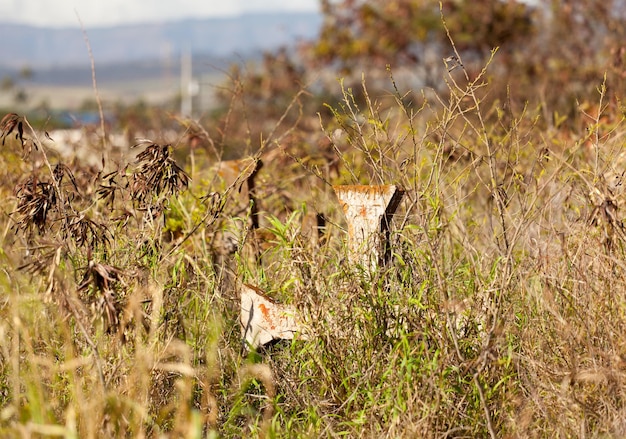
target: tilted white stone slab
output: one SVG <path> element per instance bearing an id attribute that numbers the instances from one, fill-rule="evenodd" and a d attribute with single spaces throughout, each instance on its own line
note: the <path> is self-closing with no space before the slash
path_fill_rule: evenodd
<path id="1" fill-rule="evenodd" d="M 278 304 L 269 298 L 258 288 L 244 283 L 241 288 L 241 313 L 240 317 L 243 339 L 249 348 L 255 349 L 274 340 L 284 340 L 293 339 L 296 333 L 302 333 L 300 322 L 295 308 L 284 305 Z M 306 339 L 305 334 L 300 337 Z"/>
<path id="2" fill-rule="evenodd" d="M 348 248 L 351 262 L 360 264 L 364 267 L 374 268 L 386 257 L 385 252 L 388 246 L 389 232 L 389 223 L 403 196 L 403 191 L 394 185 L 381 185 L 377 186 L 361 185 L 332 186 L 343 209 L 348 225 Z"/>

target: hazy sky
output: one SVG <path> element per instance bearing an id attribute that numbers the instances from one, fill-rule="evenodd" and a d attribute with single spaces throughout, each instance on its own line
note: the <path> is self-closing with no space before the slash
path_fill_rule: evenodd
<path id="1" fill-rule="evenodd" d="M 14 23 L 29 24 L 38 26 L 71 27 L 80 26 L 77 14 L 86 27 L 106 26 L 127 23 L 163 21 L 171 19 L 235 15 L 247 12 L 270 11 L 319 11 L 319 0 L 1 0 L 0 5 L 0 20 Z"/>

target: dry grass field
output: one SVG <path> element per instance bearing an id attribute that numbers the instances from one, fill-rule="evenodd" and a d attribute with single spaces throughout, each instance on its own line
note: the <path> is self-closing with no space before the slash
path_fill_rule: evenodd
<path id="1" fill-rule="evenodd" d="M 285 437 L 458 437 L 626 437 L 626 231 L 623 220 L 626 127 L 623 88 L 607 86 L 607 75 L 592 75 L 592 99 L 577 101 L 574 114 L 563 115 L 517 97 L 515 87 L 498 82 L 496 51 L 477 68 L 449 59 L 438 80 L 445 93 L 399 89 L 389 68 L 382 92 L 372 92 L 367 72 L 354 84 L 336 81 L 336 99 L 323 101 L 316 111 L 309 112 L 310 91 L 298 87 L 285 98 L 276 91 L 283 78 L 244 82 L 234 75 L 228 87 L 229 105 L 211 121 L 177 120 L 177 141 L 166 144 L 157 139 L 139 141 L 130 153 L 109 148 L 106 130 L 88 141 L 100 164 L 91 166 L 53 152 L 26 116 L 10 113 L 1 120 L 0 189 L 4 201 L 0 223 L 0 437 L 121 437 Z M 406 192 L 390 223 L 390 261 L 377 267 L 355 264 L 347 252 L 347 222 L 331 186 L 396 184 Z M 275 342 L 252 352 L 241 342 L 240 290 L 247 283 L 300 313 L 307 336 Z"/>

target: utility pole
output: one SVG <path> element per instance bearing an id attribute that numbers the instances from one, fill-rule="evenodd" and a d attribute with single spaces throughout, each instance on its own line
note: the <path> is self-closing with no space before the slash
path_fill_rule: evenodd
<path id="1" fill-rule="evenodd" d="M 192 114 L 192 100 L 194 92 L 193 88 L 192 57 L 191 50 L 187 48 L 182 52 L 181 59 L 181 116 L 186 116 L 190 117 Z"/>

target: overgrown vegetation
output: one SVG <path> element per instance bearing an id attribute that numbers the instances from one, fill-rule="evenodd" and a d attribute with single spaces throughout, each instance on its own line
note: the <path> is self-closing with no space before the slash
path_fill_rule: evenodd
<path id="1" fill-rule="evenodd" d="M 97 151 L 99 166 L 59 155 L 44 142 L 46 134 L 22 116 L 10 113 L 1 122 L 0 190 L 6 202 L 3 206 L 0 287 L 0 435 L 7 437 L 618 437 L 626 436 L 626 239 L 623 186 L 625 134 L 622 69 L 585 71 L 586 89 L 578 98 L 580 71 L 570 72 L 561 94 L 546 88 L 524 99 L 519 92 L 555 80 L 548 73 L 493 75 L 506 67 L 487 36 L 476 47 L 454 44 L 463 15 L 453 15 L 455 2 L 437 9 L 438 44 L 445 48 L 435 79 L 444 91 L 406 89 L 396 78 L 394 64 L 375 71 L 375 86 L 370 87 L 369 72 L 333 83 L 337 93 L 309 91 L 306 75 L 283 53 L 266 59 L 273 76 L 233 71 L 231 86 L 223 88 L 224 110 L 205 121 L 179 120 L 178 143 L 142 140 L 129 151 L 111 148 L 104 132 L 86 148 Z M 405 190 L 405 198 L 393 219 L 389 263 L 374 270 L 352 265 L 346 257 L 345 220 L 332 190 L 334 184 L 397 184 Z M 254 284 L 278 301 L 291 304 L 303 315 L 310 338 L 278 343 L 249 354 L 242 346 L 238 294 L 240 283 Z M 559 106 L 558 94 L 579 99 L 574 113 Z M 377 2 L 368 2 L 360 25 L 373 24 Z M 497 6 L 514 9 L 514 23 L 522 23 L 519 3 Z M 464 58 L 477 56 L 482 64 L 476 69 Z M 375 55 L 384 61 L 388 48 L 382 46 Z M 263 112 L 277 94 L 276 106 Z"/>

